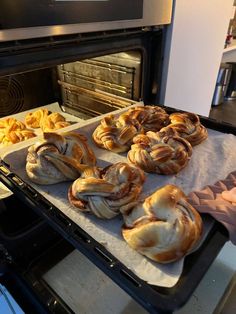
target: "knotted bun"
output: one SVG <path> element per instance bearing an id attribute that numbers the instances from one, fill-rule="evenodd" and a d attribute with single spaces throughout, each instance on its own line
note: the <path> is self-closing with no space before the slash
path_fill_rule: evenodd
<path id="1" fill-rule="evenodd" d="M 32 138 L 36 136 L 34 132 L 32 130 L 26 129 L 22 129 L 24 130 L 18 130 L 6 132 L 4 132 L 4 136 L 1 139 L 1 143 L 5 145 L 13 144 L 18 143 L 25 140 Z"/>
<path id="2" fill-rule="evenodd" d="M 160 263 L 168 263 L 178 260 L 192 250 L 198 242 L 202 232 L 202 219 L 196 210 L 187 202 L 185 194 L 177 186 L 171 185 L 166 185 L 138 204 L 131 210 L 123 211 L 124 219 L 125 223 L 122 229 L 123 237 L 130 247 L 151 259 Z"/>
<path id="3" fill-rule="evenodd" d="M 0 140 L 1 144 L 5 145 L 14 144 L 36 136 L 34 132 L 31 130 L 27 129 L 24 123 L 14 118 L 8 118 L 0 120 Z"/>
<path id="4" fill-rule="evenodd" d="M 92 166 L 96 164 L 96 159 L 92 149 L 88 146 L 86 137 L 75 132 L 61 133 L 63 134 L 51 133 L 44 133 L 43 139 L 29 148 L 26 163 L 26 172 L 31 181 L 40 184 L 52 184 L 70 180 L 74 180 L 80 176 L 81 170 L 80 165 L 84 164 Z"/>
<path id="5" fill-rule="evenodd" d="M 169 116 L 171 123 L 165 128 L 169 129 L 171 128 L 175 130 L 179 135 L 180 136 L 189 141 L 192 146 L 198 145 L 199 144 L 204 140 L 207 138 L 208 134 L 207 130 L 200 122 L 199 116 L 193 113 L 189 113 L 185 112 L 187 113 L 173 113 Z"/>
<path id="6" fill-rule="evenodd" d="M 65 117 L 63 117 L 60 113 L 56 112 L 51 113 L 47 110 L 49 109 L 40 109 L 33 112 L 31 112 L 27 114 L 25 118 L 25 122 L 28 127 L 35 128 L 40 128 L 44 132 L 50 132 L 55 131 L 61 128 L 63 128 L 70 125 L 71 123 L 66 121 Z"/>
<path id="7" fill-rule="evenodd" d="M 25 123 L 27 127 L 32 128 L 40 128 L 42 123 L 47 116 L 48 116 L 50 112 L 49 113 L 48 109 L 39 109 L 35 111 L 27 113 L 27 114 L 25 118 Z"/>
<path id="8" fill-rule="evenodd" d="M 81 175 L 81 177 L 74 182 L 68 192 L 69 202 L 83 212 L 90 212 L 99 218 L 110 219 L 114 217 L 120 213 L 120 211 L 124 206 L 129 208 L 134 206 L 134 203 L 141 192 L 145 177 L 143 172 L 139 169 L 131 166 L 126 163 L 121 162 L 108 167 L 101 171 L 96 168 L 88 169 Z"/>
<path id="9" fill-rule="evenodd" d="M 50 132 L 54 130 L 54 131 L 65 127 L 70 125 L 70 122 L 67 122 L 65 118 L 59 113 L 56 112 L 52 113 L 46 117 L 44 119 L 41 124 L 41 129 L 45 132 Z"/>
<path id="10" fill-rule="evenodd" d="M 168 175 L 177 173 L 186 166 L 192 154 L 192 148 L 189 142 L 179 136 L 173 130 L 169 130 L 166 132 L 159 132 L 155 133 L 150 131 L 145 134 L 140 135 L 136 136 L 133 140 L 134 143 L 131 147 L 131 149 L 128 153 L 127 157 L 128 161 L 142 169 L 147 172 L 151 172 Z"/>
<path id="11" fill-rule="evenodd" d="M 26 127 L 24 123 L 14 118 L 8 118 L 0 120 L 0 128 L 1 130 L 4 129 L 8 132 L 11 131 L 21 130 L 26 129 Z"/>
<path id="12" fill-rule="evenodd" d="M 93 139 L 98 146 L 107 150 L 119 153 L 127 151 L 130 147 L 132 143 L 133 137 L 138 134 L 143 132 L 143 129 L 141 125 L 137 120 L 133 119 L 126 113 L 124 113 L 117 118 L 113 115 L 108 116 L 102 119 L 101 123 L 95 130 L 92 135 Z"/>
<path id="13" fill-rule="evenodd" d="M 144 130 L 144 132 L 150 131 L 154 131 L 155 132 L 166 126 L 170 123 L 169 118 L 169 116 L 164 109 L 158 106 L 151 106 L 146 105 L 148 106 L 141 106 L 130 108 L 127 113 L 131 118 L 137 120 L 142 126 Z"/>

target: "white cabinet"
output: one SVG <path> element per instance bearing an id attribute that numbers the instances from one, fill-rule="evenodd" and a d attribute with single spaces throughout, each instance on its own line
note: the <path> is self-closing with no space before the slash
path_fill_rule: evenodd
<path id="1" fill-rule="evenodd" d="M 174 0 L 172 25 L 168 27 L 165 55 L 162 91 L 161 94 L 161 103 L 174 108 L 194 112 L 208 117 L 209 114 L 217 76 L 220 64 L 229 22 L 232 15 L 233 0 Z"/>

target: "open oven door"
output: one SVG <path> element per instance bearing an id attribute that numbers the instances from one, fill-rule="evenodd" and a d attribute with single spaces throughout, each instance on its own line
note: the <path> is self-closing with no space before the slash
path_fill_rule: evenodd
<path id="1" fill-rule="evenodd" d="M 63 257 L 68 251 L 67 247 L 61 244 L 62 238 L 41 218 L 26 205 L 20 202 L 10 190 L 0 182 L 0 192 L 1 196 L 0 203 L 0 308 L 1 313 L 49 313 L 50 306 L 54 308 L 55 313 L 71 313 L 64 311 L 60 311 L 60 307 L 56 301 L 49 293 L 45 293 L 44 289 L 37 282 L 36 278 L 29 280 L 32 268 L 31 266 L 41 255 L 59 244 L 64 248 L 59 249 Z M 44 303 L 40 299 L 44 298 Z"/>

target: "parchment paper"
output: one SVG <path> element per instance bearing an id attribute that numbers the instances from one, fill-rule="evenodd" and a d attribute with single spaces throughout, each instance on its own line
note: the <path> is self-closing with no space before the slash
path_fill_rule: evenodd
<path id="1" fill-rule="evenodd" d="M 34 112 L 40 109 L 47 109 L 52 112 L 57 112 L 61 114 L 66 120 L 66 121 L 71 123 L 73 124 L 69 126 L 61 129 L 59 130 L 68 131 L 72 128 L 70 127 L 74 128 L 74 124 L 81 125 L 77 123 L 83 123 L 84 120 L 70 114 L 66 113 L 62 111 L 60 105 L 59 107 L 59 103 L 56 102 L 51 104 L 35 108 L 15 114 L 1 118 L 0 120 L 3 120 L 7 118 L 14 118 L 24 123 L 26 115 L 30 112 Z M 23 147 L 26 147 L 33 144 L 36 140 L 35 136 L 34 138 L 29 139 L 18 143 L 8 145 L 4 145 L 0 143 L 0 155 L 1 157 L 7 152 L 13 151 Z M 39 128 L 35 128 L 37 129 L 32 129 L 37 137 L 42 135 L 42 130 Z"/>
<path id="2" fill-rule="evenodd" d="M 108 221 L 101 220 L 90 215 L 77 212 L 69 203 L 67 199 L 67 190 L 71 183 L 63 183 L 50 186 L 38 186 L 31 184 L 27 178 L 25 171 L 25 160 L 27 152 L 26 148 L 20 150 L 5 156 L 4 160 L 11 165 L 11 169 L 30 184 L 71 219 L 102 245 L 138 276 L 149 283 L 155 285 L 167 287 L 171 287 L 175 285 L 180 277 L 183 267 L 183 263 L 184 259 L 167 265 L 162 265 L 151 261 L 130 248 L 122 238 L 121 233 L 122 217 L 117 217 Z M 236 153 L 233 147 L 236 147 L 236 139 L 235 135 L 225 134 L 208 129 L 209 133 L 208 139 L 199 145 L 193 148 L 193 155 L 188 165 L 176 175 L 165 176 L 154 174 L 148 174 L 143 191 L 143 195 L 148 195 L 160 187 L 166 184 L 175 184 L 181 188 L 186 194 L 194 190 L 198 190 L 208 184 L 211 184 L 222 178 L 225 178 L 228 173 L 236 169 Z M 126 161 L 126 154 L 117 154 L 98 148 L 92 143 L 91 134 L 99 122 L 94 122 L 78 129 L 79 132 L 84 134 L 89 138 L 89 142 L 95 152 L 97 159 L 97 164 L 102 167 L 110 163 L 114 163 L 120 161 Z M 210 226 L 208 221 L 204 221 L 204 235 L 202 241 L 209 230 Z"/>

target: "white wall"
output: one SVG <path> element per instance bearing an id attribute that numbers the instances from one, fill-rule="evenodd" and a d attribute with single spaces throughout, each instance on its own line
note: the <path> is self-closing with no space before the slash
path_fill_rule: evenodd
<path id="1" fill-rule="evenodd" d="M 161 103 L 167 106 L 192 112 L 206 116 L 209 115 L 216 80 L 221 60 L 227 31 L 232 12 L 233 0 L 174 0 L 173 17 L 172 23 L 168 30 L 165 56 L 167 56 L 164 65 L 163 81 Z"/>

